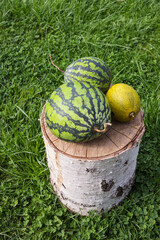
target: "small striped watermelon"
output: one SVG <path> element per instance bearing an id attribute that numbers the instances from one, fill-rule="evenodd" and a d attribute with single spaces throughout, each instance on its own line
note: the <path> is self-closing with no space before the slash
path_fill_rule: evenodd
<path id="1" fill-rule="evenodd" d="M 88 82 L 94 86 L 98 87 L 99 88 L 104 92 L 107 92 L 111 83 L 112 76 L 111 71 L 107 64 L 101 60 L 97 58 L 93 57 L 85 57 L 76 61 L 69 65 L 64 73 L 64 78 L 65 82 L 75 80 Z"/>
<path id="2" fill-rule="evenodd" d="M 64 73 L 64 78 L 65 82 L 68 82 L 74 80 L 89 82 L 90 84 L 99 88 L 105 93 L 107 92 L 110 86 L 112 78 L 112 74 L 110 69 L 106 63 L 99 59 L 94 57 L 85 57 L 78 60 L 74 62 L 67 67 L 66 71 L 61 70 L 58 66 L 53 63 L 51 56 L 50 55 L 50 59 L 51 61 L 53 66 L 63 73 Z"/>
<path id="3" fill-rule="evenodd" d="M 96 87 L 91 86 L 89 83 L 85 82 L 72 81 L 63 84 L 53 92 L 46 104 L 45 113 L 46 122 L 51 132 L 56 136 L 61 139 L 66 141 L 77 142 L 84 142 L 89 141 L 103 134 L 107 130 L 108 126 L 111 121 L 111 113 L 109 105 L 107 100 L 105 96 L 101 90 Z"/>

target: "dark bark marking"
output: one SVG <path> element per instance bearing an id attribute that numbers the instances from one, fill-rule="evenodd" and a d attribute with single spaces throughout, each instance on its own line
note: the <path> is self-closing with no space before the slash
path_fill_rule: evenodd
<path id="1" fill-rule="evenodd" d="M 96 169 L 94 168 L 86 168 L 86 172 L 91 172 L 92 173 L 96 171 Z"/>
<path id="2" fill-rule="evenodd" d="M 123 187 L 119 186 L 116 191 L 116 197 L 119 197 L 123 195 Z"/>
<path id="3" fill-rule="evenodd" d="M 120 163 L 122 161 L 119 157 L 116 161 L 118 163 Z"/>
<path id="4" fill-rule="evenodd" d="M 114 184 L 114 181 L 112 180 L 110 180 L 107 184 L 106 180 L 102 180 L 101 185 L 102 191 L 106 192 L 110 190 Z"/>
<path id="5" fill-rule="evenodd" d="M 124 164 L 125 167 L 127 165 L 129 160 L 126 160 L 126 162 Z"/>

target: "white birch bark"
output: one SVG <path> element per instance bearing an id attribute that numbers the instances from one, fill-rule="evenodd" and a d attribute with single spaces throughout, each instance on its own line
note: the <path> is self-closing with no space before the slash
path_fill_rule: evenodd
<path id="1" fill-rule="evenodd" d="M 134 147 L 123 152 L 119 156 L 97 161 L 98 160 L 88 160 L 74 159 L 54 150 L 52 146 L 51 147 L 45 138 L 44 138 L 46 149 L 49 171 L 50 169 L 50 177 L 51 183 L 61 202 L 68 208 L 72 211 L 78 213 L 82 215 L 88 215 L 89 211 L 94 210 L 98 212 L 102 212 L 111 208 L 119 204 L 128 194 L 131 189 L 132 185 L 134 181 L 136 166 L 136 161 L 138 153 L 139 147 L 139 143 Z"/>

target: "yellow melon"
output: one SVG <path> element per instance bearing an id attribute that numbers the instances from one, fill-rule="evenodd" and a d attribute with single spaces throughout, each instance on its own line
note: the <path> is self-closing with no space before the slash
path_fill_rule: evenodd
<path id="1" fill-rule="evenodd" d="M 108 91 L 106 95 L 108 101 L 111 108 L 111 110 L 115 119 L 119 121 L 124 122 L 128 121 L 132 119 L 137 115 L 140 110 L 141 102 L 140 103 L 140 98 L 138 94 L 134 89 L 134 88 L 130 86 L 127 84 L 122 83 L 118 83 L 118 84 L 113 85 Z"/>

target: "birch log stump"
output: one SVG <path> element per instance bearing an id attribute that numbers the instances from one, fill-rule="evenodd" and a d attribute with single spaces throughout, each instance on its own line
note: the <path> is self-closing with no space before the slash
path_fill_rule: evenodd
<path id="1" fill-rule="evenodd" d="M 89 212 L 94 210 L 98 213 L 108 210 L 117 205 L 127 196 L 134 182 L 137 158 L 141 138 L 145 130 L 144 121 L 143 122 L 144 114 L 142 110 L 141 110 L 135 119 L 126 123 L 121 123 L 116 121 L 112 121 L 112 125 L 108 131 L 102 136 L 96 139 L 86 143 L 72 143 L 60 140 L 52 134 L 46 124 L 44 112 L 45 110 L 45 105 L 41 117 L 41 127 L 45 144 L 47 157 L 48 166 L 50 171 L 50 179 L 54 190 L 62 203 L 70 210 L 81 215 L 88 215 Z"/>

